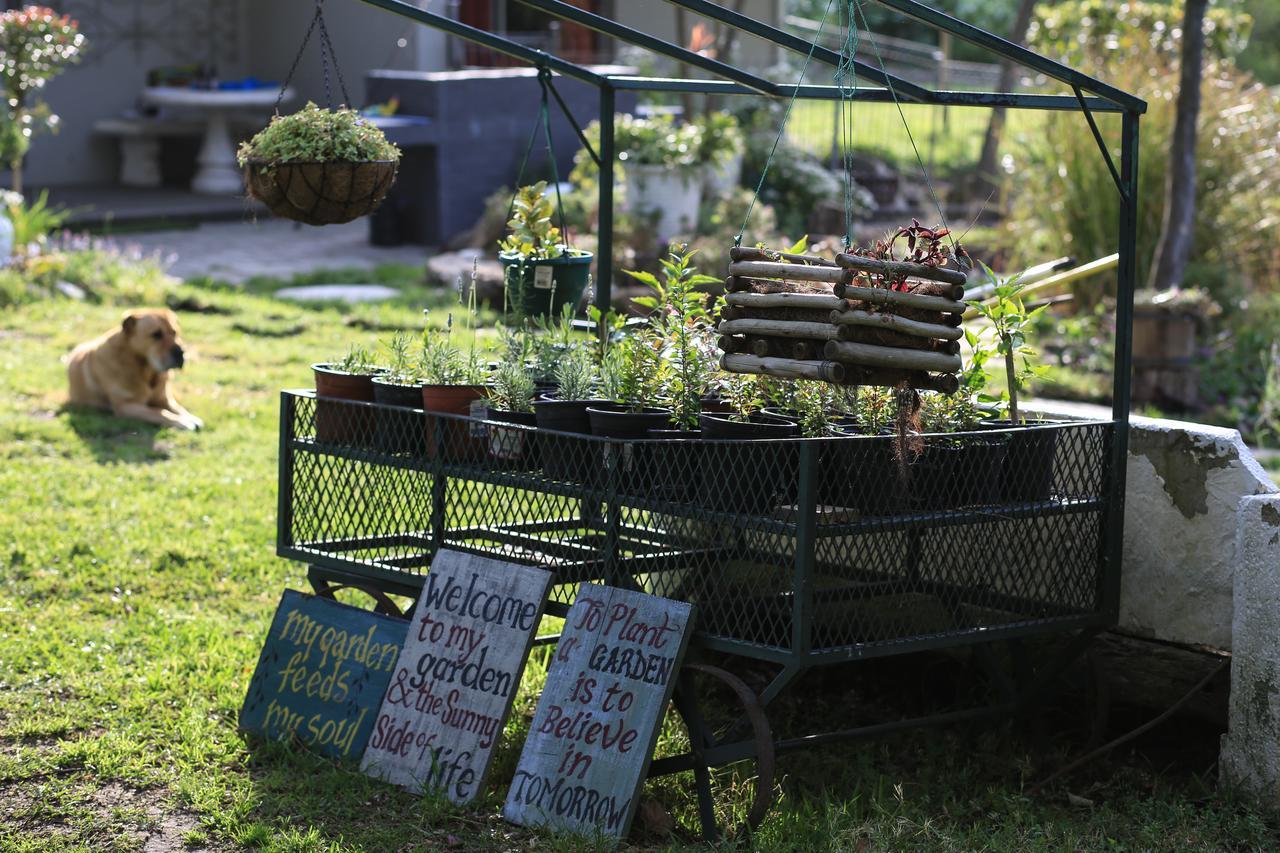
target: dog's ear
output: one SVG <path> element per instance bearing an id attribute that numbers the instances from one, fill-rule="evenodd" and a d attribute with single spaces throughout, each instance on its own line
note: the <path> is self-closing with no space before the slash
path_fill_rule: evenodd
<path id="1" fill-rule="evenodd" d="M 126 335 L 131 335 L 137 323 L 137 317 L 132 313 L 127 313 L 123 319 L 122 324 L 122 329 Z"/>

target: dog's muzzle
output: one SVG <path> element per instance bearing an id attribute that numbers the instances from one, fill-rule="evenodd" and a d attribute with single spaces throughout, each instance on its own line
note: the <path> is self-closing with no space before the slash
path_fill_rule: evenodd
<path id="1" fill-rule="evenodd" d="M 173 368 L 182 368 L 184 364 L 184 351 L 180 346 L 174 345 L 170 352 L 170 363 Z"/>

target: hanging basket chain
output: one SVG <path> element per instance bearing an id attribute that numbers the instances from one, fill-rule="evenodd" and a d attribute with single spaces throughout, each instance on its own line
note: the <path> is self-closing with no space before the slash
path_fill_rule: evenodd
<path id="1" fill-rule="evenodd" d="M 853 175 L 854 161 L 853 149 L 854 135 L 854 123 L 853 108 L 857 85 L 855 58 L 859 45 L 860 35 L 851 4 L 843 10 L 843 35 L 840 59 L 834 80 L 840 95 L 840 119 L 838 136 L 843 170 L 844 196 L 844 232 L 842 240 L 846 252 L 852 248 L 851 230 L 855 212 L 854 207 Z"/>
<path id="2" fill-rule="evenodd" d="M 337 57 L 328 32 L 323 13 L 323 0 L 316 0 L 316 7 L 309 26 L 281 87 L 273 109 L 278 115 L 280 106 L 313 34 L 318 28 L 320 33 L 320 56 L 327 108 L 333 109 L 333 102 L 329 76 L 329 61 L 333 64 L 334 72 L 337 77 L 344 101 L 343 106 L 351 107 L 351 100 L 338 64 Z"/>
<path id="3" fill-rule="evenodd" d="M 948 233 L 948 237 L 954 251 L 957 245 L 955 236 L 951 234 L 945 215 L 930 177 L 928 169 L 919 150 L 900 102 L 887 71 L 877 43 L 869 28 L 861 0 L 849 0 L 852 15 L 855 10 L 870 43 L 879 67 L 886 78 L 885 82 L 905 130 L 929 192 L 932 201 L 939 216 L 939 222 Z"/>
<path id="4" fill-rule="evenodd" d="M 553 178 L 562 239 L 566 248 L 571 248 L 560 190 L 560 185 L 550 125 L 550 112 L 549 97 L 554 94 L 559 99 L 552 83 L 552 74 L 550 68 L 544 65 L 538 68 L 538 81 L 541 91 L 538 117 L 531 132 L 518 168 L 515 185 L 515 191 L 509 204 L 506 219 L 510 221 L 514 208 L 515 200 L 523 183 L 524 175 L 540 130 L 544 136 Z M 576 124 L 566 108 L 566 115 L 572 124 L 577 128 Z M 600 162 L 588 144 L 588 150 L 598 164 Z"/>
<path id="5" fill-rule="evenodd" d="M 739 232 L 734 239 L 734 246 L 741 246 L 743 236 L 761 192 L 779 144 L 783 136 L 793 107 L 798 97 L 798 94 L 823 32 L 834 0 L 828 0 L 816 34 L 804 63 L 785 112 L 777 134 L 771 148 Z"/>

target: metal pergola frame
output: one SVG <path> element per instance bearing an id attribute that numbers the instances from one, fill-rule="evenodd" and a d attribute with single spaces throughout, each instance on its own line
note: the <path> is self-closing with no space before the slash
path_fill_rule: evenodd
<path id="1" fill-rule="evenodd" d="M 599 92 L 600 133 L 599 216 L 595 302 L 603 311 L 610 307 L 612 276 L 614 183 L 613 169 L 602 166 L 615 161 L 614 124 L 616 92 L 629 90 L 728 95 L 752 94 L 770 97 L 912 103 L 945 106 L 1081 111 L 1112 174 L 1120 200 L 1113 397 L 1114 441 L 1110 451 L 1110 515 L 1107 527 L 1106 555 L 1110 570 L 1102 593 L 1103 609 L 1113 623 L 1118 616 L 1132 363 L 1132 320 L 1136 270 L 1139 120 L 1147 108 L 1146 101 L 915 0 L 869 0 L 917 21 L 980 47 L 1070 87 L 1072 94 L 934 91 L 909 82 L 865 63 L 855 62 L 857 74 L 879 85 L 842 93 L 836 86 L 778 83 L 558 0 L 517 0 L 553 16 L 713 74 L 717 79 L 679 79 L 606 74 L 399 0 L 359 0 L 537 67 L 596 86 Z M 706 0 L 664 0 L 671 4 L 832 67 L 840 62 L 839 54 L 761 21 Z M 1117 168 L 1093 115 L 1102 112 L 1122 114 L 1121 157 Z"/>

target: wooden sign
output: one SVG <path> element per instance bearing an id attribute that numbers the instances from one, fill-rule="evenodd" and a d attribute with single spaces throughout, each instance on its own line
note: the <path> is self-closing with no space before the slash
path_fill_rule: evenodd
<path id="1" fill-rule="evenodd" d="M 316 751 L 341 759 L 356 759 L 362 755 L 406 633 L 407 621 L 287 589 L 278 607 L 239 716 L 239 727 L 277 740 L 297 739 Z"/>
<path id="2" fill-rule="evenodd" d="M 584 582 L 569 613 L 504 808 L 504 817 L 517 824 L 547 826 L 593 836 L 624 837 L 636 810 L 640 786 L 646 774 L 662 717 L 671 695 L 690 631 L 692 605 L 629 591 Z"/>
<path id="3" fill-rule="evenodd" d="M 361 763 L 362 771 L 418 792 L 432 791 L 460 805 L 473 800 L 479 791 L 516 694 L 552 579 L 549 571 L 443 549 L 434 558 L 412 618 L 405 644 L 385 695 Z"/>

